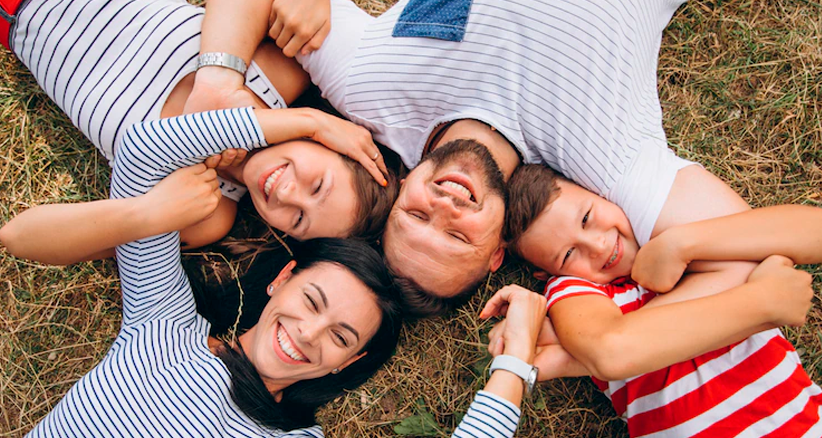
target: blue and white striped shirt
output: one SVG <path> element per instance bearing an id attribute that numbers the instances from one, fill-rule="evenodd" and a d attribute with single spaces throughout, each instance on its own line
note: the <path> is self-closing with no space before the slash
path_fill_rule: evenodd
<path id="1" fill-rule="evenodd" d="M 230 374 L 220 359 L 211 353 L 207 344 L 209 323 L 198 313 L 188 280 L 180 263 L 179 233 L 173 232 L 139 240 L 117 247 L 117 258 L 123 297 L 123 321 L 121 330 L 103 360 L 72 387 L 66 395 L 28 436 L 35 437 L 142 436 L 195 437 L 321 437 L 320 426 L 286 433 L 261 427 L 239 410 L 229 396 Z M 197 163 L 228 145 L 248 150 L 266 145 L 263 132 L 251 109 L 234 109 L 196 114 L 137 124 L 126 130 L 115 161 L 111 189 L 112 198 L 132 197 L 145 193 L 174 170 Z M 513 437 L 520 409 L 488 393 L 480 393 L 454 436 Z"/>

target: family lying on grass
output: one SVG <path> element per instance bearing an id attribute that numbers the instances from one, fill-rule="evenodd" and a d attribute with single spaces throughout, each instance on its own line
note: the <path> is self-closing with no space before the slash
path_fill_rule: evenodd
<path id="1" fill-rule="evenodd" d="M 469 299 L 483 279 L 502 264 L 506 248 L 532 265 L 547 283 L 544 296 L 512 284 L 497 291 L 479 317 L 505 317 L 490 334 L 491 375 L 455 431 L 454 436 L 513 436 L 519 420 L 521 401 L 538 380 L 589 374 L 612 401 L 633 436 L 822 436 L 820 392 L 777 327 L 802 324 L 813 295 L 810 276 L 792 264 L 822 262 L 822 210 L 795 205 L 753 210 L 718 178 L 667 149 L 656 87 L 656 63 L 662 30 L 682 1 L 576 2 L 404 1 L 375 19 L 346 0 L 322 1 L 304 17 L 289 2 L 210 0 L 207 10 L 174 0 L 28 0 L 11 8 L 9 46 L 55 102 L 112 164 L 111 199 L 82 204 L 44 205 L 25 211 L 0 229 L 0 239 L 12 255 L 58 265 L 116 254 L 123 296 L 123 325 L 109 352 L 30 433 L 35 436 L 322 436 L 313 416 L 319 407 L 368 380 L 392 355 L 403 319 L 446 314 Z M 242 280 L 247 293 L 269 295 L 258 323 L 232 340 L 212 337 L 181 264 L 180 249 L 218 241 L 231 229 L 238 199 L 246 190 L 262 219 L 301 242 L 294 258 L 278 274 L 265 266 Z M 307 108 L 285 108 L 307 87 L 309 76 L 330 103 L 353 123 Z M 400 184 L 370 136 L 398 154 L 410 171 Z"/>

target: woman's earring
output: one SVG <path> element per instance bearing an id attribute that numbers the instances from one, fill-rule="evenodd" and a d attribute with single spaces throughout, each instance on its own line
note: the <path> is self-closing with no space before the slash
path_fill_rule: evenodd
<path id="1" fill-rule="evenodd" d="M 336 375 L 337 374 L 341 371 L 337 368 L 336 368 L 332 370 L 331 373 Z"/>

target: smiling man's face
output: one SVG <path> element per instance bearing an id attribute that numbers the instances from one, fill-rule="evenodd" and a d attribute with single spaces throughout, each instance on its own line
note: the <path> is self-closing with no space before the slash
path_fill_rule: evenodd
<path id="1" fill-rule="evenodd" d="M 387 261 L 397 275 L 410 279 L 424 290 L 442 298 L 456 296 L 500 266 L 505 254 L 501 236 L 504 214 L 505 183 L 496 162 L 485 147 L 471 140 L 456 140 L 439 147 L 430 153 L 421 164 L 411 171 L 402 185 L 399 196 L 390 214 L 383 239 L 383 245 Z"/>

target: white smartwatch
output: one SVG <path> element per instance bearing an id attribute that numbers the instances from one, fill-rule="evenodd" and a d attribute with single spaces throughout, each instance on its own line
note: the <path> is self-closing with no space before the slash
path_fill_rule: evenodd
<path id="1" fill-rule="evenodd" d="M 245 75 L 247 68 L 245 61 L 241 58 L 228 53 L 218 52 L 210 52 L 198 55 L 196 68 L 198 70 L 203 67 L 210 66 L 218 66 L 230 69 L 238 72 L 242 75 Z"/>
<path id="2" fill-rule="evenodd" d="M 489 375 L 498 370 L 506 370 L 522 378 L 525 386 L 525 391 L 526 395 L 530 395 L 536 383 L 538 375 L 538 368 L 516 357 L 508 355 L 499 355 L 492 361 L 489 372 Z"/>

